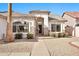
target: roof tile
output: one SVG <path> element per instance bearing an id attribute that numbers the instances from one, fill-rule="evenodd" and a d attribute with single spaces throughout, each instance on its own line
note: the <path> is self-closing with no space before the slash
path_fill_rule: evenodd
<path id="1" fill-rule="evenodd" d="M 65 12 L 65 14 L 69 15 L 77 19 L 79 19 L 79 12 Z"/>

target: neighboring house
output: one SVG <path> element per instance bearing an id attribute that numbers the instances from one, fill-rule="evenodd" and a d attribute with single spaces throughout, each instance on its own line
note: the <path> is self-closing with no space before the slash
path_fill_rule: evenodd
<path id="1" fill-rule="evenodd" d="M 72 28 L 68 31 L 71 32 L 72 36 L 79 37 L 79 12 L 65 12 L 62 17 L 68 21 L 66 22 L 65 23 L 65 27 L 69 26 L 70 27 Z"/>
<path id="2" fill-rule="evenodd" d="M 50 35 L 51 35 L 52 32 L 55 32 L 53 33 L 58 32 L 64 32 L 65 30 L 65 25 L 64 27 L 66 20 L 60 16 L 54 15 L 52 14 L 48 11 L 43 11 L 37 10 L 35 11 L 30 11 L 29 14 L 23 14 L 15 12 L 12 12 L 12 22 L 13 32 L 13 36 L 15 39 L 15 34 L 20 33 L 22 34 L 22 38 L 26 38 L 28 36 L 25 34 L 30 33 L 34 34 L 34 36 L 39 35 L 37 36 L 41 35 L 44 36 L 42 35 L 47 35 L 45 36 Z M 4 35 L 6 38 L 6 34 L 7 20 L 6 22 L 8 13 L 6 12 L 0 12 L 0 39 L 2 39 Z"/>

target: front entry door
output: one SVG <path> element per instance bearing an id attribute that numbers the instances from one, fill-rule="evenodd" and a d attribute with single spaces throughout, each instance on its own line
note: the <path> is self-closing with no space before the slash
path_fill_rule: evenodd
<path id="1" fill-rule="evenodd" d="M 39 25 L 39 34 L 42 34 L 42 25 Z"/>

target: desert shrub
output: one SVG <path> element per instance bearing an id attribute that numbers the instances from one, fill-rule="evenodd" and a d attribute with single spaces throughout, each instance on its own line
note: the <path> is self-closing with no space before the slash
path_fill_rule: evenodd
<path id="1" fill-rule="evenodd" d="M 60 37 L 69 37 L 69 34 L 67 33 L 59 33 L 58 36 L 58 37 L 62 38 Z"/>
<path id="2" fill-rule="evenodd" d="M 52 33 L 51 36 L 57 38 L 59 37 L 59 33 Z"/>
<path id="3" fill-rule="evenodd" d="M 50 36 L 58 38 L 65 37 L 69 37 L 69 34 L 67 33 L 52 33 L 52 35 Z"/>
<path id="4" fill-rule="evenodd" d="M 65 37 L 65 33 L 58 33 L 58 37 Z"/>
<path id="5" fill-rule="evenodd" d="M 18 33 L 16 34 L 15 35 L 15 39 L 22 39 L 22 33 Z"/>
<path id="6" fill-rule="evenodd" d="M 58 33 L 58 37 L 62 37 L 62 33 Z"/>
<path id="7" fill-rule="evenodd" d="M 33 34 L 29 33 L 27 35 L 27 39 L 33 39 Z"/>

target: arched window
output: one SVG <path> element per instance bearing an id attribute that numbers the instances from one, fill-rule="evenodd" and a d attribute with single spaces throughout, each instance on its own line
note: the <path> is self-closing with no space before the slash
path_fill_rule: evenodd
<path id="1" fill-rule="evenodd" d="M 13 25 L 22 24 L 20 21 L 16 21 L 18 22 L 13 22 Z"/>

